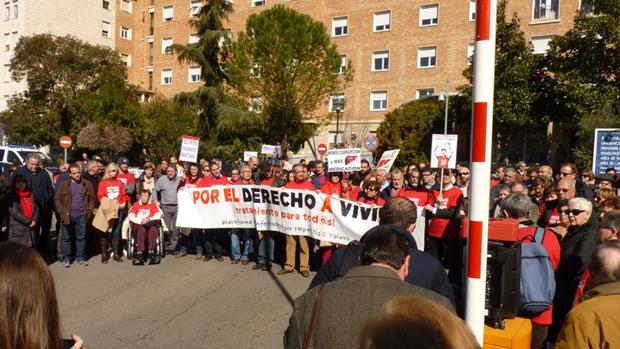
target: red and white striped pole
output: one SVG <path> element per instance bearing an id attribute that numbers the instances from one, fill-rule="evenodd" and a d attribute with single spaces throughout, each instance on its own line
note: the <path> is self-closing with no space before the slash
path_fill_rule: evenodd
<path id="1" fill-rule="evenodd" d="M 467 270 L 466 321 L 481 345 L 483 344 L 486 288 L 486 277 L 490 183 L 494 82 L 496 15 L 497 0 L 477 0 L 476 9 L 476 37 L 473 73 L 473 102 L 471 148 L 471 170 L 469 224 L 469 235 L 467 249 Z"/>

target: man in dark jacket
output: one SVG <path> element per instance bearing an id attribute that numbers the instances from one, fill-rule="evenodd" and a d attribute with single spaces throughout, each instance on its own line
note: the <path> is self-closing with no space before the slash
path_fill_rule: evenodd
<path id="1" fill-rule="evenodd" d="M 96 195 L 90 182 L 82 179 L 82 175 L 80 167 L 76 164 L 72 164 L 69 169 L 70 180 L 65 181 L 59 184 L 54 199 L 54 205 L 62 223 L 63 235 L 62 233 L 63 244 L 64 266 L 69 268 L 72 252 L 71 244 L 73 236 L 75 237 L 76 251 L 76 259 L 77 263 L 84 266 L 88 265 L 85 258 L 86 234 L 86 226 L 92 218 L 92 214 L 96 201 Z"/>
<path id="2" fill-rule="evenodd" d="M 411 257 L 408 274 L 405 282 L 433 291 L 446 297 L 454 304 L 455 300 L 453 288 L 449 283 L 447 275 L 439 261 L 428 253 L 419 250 L 411 234 L 414 230 L 417 217 L 417 209 L 414 203 L 404 198 L 392 198 L 379 210 L 379 218 L 382 225 L 394 225 L 409 237 L 409 253 Z M 321 268 L 312 281 L 309 288 L 332 281 L 345 275 L 349 269 L 360 265 L 359 252 L 361 247 L 353 245 L 336 250 L 328 262 Z"/>
<path id="3" fill-rule="evenodd" d="M 584 272 L 597 245 L 596 234 L 599 222 L 592 212 L 592 204 L 586 198 L 574 198 L 568 201 L 568 206 L 561 213 L 561 219 L 564 224 L 568 223 L 568 232 L 561 241 L 561 253 L 560 262 L 556 274 L 556 290 L 553 307 L 553 324 L 550 330 L 549 338 L 553 343 L 567 314 L 571 309 L 575 293 Z"/>
<path id="4" fill-rule="evenodd" d="M 37 233 L 38 237 L 38 250 L 45 253 L 49 237 L 52 216 L 54 192 L 52 181 L 49 174 L 45 170 L 41 168 L 41 159 L 39 155 L 35 153 L 30 153 L 26 159 L 26 166 L 20 168 L 16 173 L 24 176 L 28 182 L 30 190 L 39 210 L 40 231 Z"/>
<path id="5" fill-rule="evenodd" d="M 285 349 L 305 349 L 304 342 L 308 343 L 310 348 L 359 348 L 360 333 L 366 321 L 383 313 L 385 304 L 390 300 L 399 296 L 414 296 L 429 299 L 454 312 L 452 305 L 446 298 L 428 290 L 403 282 L 409 271 L 410 257 L 406 237 L 392 226 L 380 225 L 367 232 L 361 243 L 360 254 L 361 265 L 350 269 L 344 277 L 307 291 L 295 301 L 293 312 L 289 320 L 289 326 L 285 334 Z"/>

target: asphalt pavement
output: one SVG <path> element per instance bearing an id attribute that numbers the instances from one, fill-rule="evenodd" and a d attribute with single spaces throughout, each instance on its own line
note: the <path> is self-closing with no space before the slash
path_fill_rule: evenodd
<path id="1" fill-rule="evenodd" d="M 83 267 L 75 263 L 66 269 L 58 262 L 49 265 L 56 283 L 64 334 L 66 339 L 72 334 L 77 334 L 85 340 L 87 348 L 103 349 L 110 348 L 282 348 L 282 334 L 287 327 L 293 301 L 305 291 L 314 273 L 308 278 L 304 278 L 298 273 L 277 276 L 278 265 L 270 272 L 252 270 L 251 265 L 232 265 L 227 257 L 222 263 L 215 260 L 207 262 L 197 261 L 192 254 L 182 258 L 166 257 L 160 265 L 132 266 L 130 262 L 117 263 L 111 259 L 107 265 L 100 264 L 99 255 L 92 258 L 89 266 Z"/>

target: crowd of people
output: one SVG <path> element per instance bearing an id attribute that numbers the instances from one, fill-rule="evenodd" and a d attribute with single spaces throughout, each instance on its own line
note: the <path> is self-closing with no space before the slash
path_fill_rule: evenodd
<path id="1" fill-rule="evenodd" d="M 419 344 L 424 333 L 435 333 L 443 347 L 476 347 L 471 333 L 454 313 L 462 309 L 459 285 L 462 281 L 463 240 L 460 235 L 462 219 L 468 216 L 470 171 L 466 165 L 457 165 L 456 170 L 438 170 L 421 163 L 391 170 L 374 170 L 368 161 L 363 160 L 359 172 L 330 172 L 323 160 L 289 163 L 283 160 L 252 157 L 245 163 L 224 162 L 218 159 L 182 164 L 174 157 L 141 166 L 139 174 L 131 170 L 129 160 L 123 157 L 107 164 L 97 156 L 62 167 L 60 174 L 53 175 L 43 168 L 37 154 L 31 154 L 11 178 L 0 178 L 3 185 L 0 195 L 3 238 L 36 248 L 44 255 L 48 251 L 53 215 L 57 217 L 58 250 L 63 265 L 68 268 L 74 263 L 87 267 L 89 256 L 100 254 L 101 263 L 123 262 L 125 238 L 132 236 L 136 243 L 131 259 L 134 265 L 159 264 L 162 252 L 180 259 L 191 254 L 199 261 L 223 261 L 226 254 L 232 264 L 247 265 L 254 262 L 253 270 L 269 271 L 275 263 L 282 265 L 277 275 L 299 272 L 304 277 L 310 277 L 311 259 L 316 260 L 318 272 L 312 281 L 309 291 L 297 300 L 285 338 L 287 347 L 342 347 L 353 342 L 364 343 L 364 348 L 382 348 L 378 343 L 393 341 L 388 329 L 395 323 L 411 334 L 403 338 Z M 597 176 L 590 171 L 579 172 L 573 163 L 562 164 L 556 176 L 549 165 L 530 165 L 520 161 L 515 167 L 499 166 L 492 176 L 489 217 L 519 220 L 519 239 L 523 245 L 537 243 L 543 247 L 554 274 L 555 292 L 549 306 L 538 312 L 519 315 L 529 318 L 533 324 L 532 349 L 545 348 L 548 343 L 580 348 L 580 341 L 597 341 L 602 345 L 613 338 L 613 324 L 600 324 L 596 331 L 582 320 L 593 314 L 602 318 L 610 314 L 600 293 L 618 296 L 620 292 L 620 254 L 617 241 L 620 230 L 620 199 L 618 195 L 618 177 L 613 168 Z M 380 206 L 380 225 L 364 234 L 359 244 L 344 246 L 287 233 L 249 229 L 190 229 L 176 226 L 178 190 L 218 185 L 257 185 L 314 191 L 361 203 Z M 453 324 L 454 332 L 462 334 L 461 342 L 442 341 L 453 333 L 437 330 L 427 318 L 409 316 L 406 309 L 430 308 L 426 301 L 442 308 L 442 321 Z M 416 224 L 418 207 L 424 210 L 425 251 L 420 251 L 411 235 Z M 157 239 L 163 231 L 165 238 L 164 251 L 158 251 Z M 356 321 L 345 321 L 342 315 L 357 311 Z M 592 333 L 606 328 L 595 340 Z M 411 330 L 416 326 L 427 330 L 419 332 Z"/>

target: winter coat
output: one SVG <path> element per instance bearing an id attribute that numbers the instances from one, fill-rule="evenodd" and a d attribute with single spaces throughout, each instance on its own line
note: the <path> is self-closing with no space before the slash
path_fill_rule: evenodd
<path id="1" fill-rule="evenodd" d="M 15 192 L 11 192 L 7 195 L 9 215 L 10 216 L 9 223 L 9 241 L 16 241 L 32 247 L 35 243 L 33 234 L 29 227 L 32 221 L 39 223 L 39 208 L 36 200 L 32 199 L 32 208 L 33 212 L 32 219 L 25 217 L 22 205 L 19 197 Z"/>
<path id="2" fill-rule="evenodd" d="M 54 206 L 57 213 L 59 214 L 62 224 L 66 225 L 70 224 L 70 216 L 71 200 L 72 198 L 70 190 L 71 180 L 64 181 L 59 184 L 54 198 Z M 84 200 L 84 218 L 85 222 L 90 222 L 93 217 L 93 213 L 96 203 L 96 195 L 90 181 L 85 180 L 81 180 L 80 184 L 82 187 L 82 193 Z"/>
<path id="3" fill-rule="evenodd" d="M 44 169 L 38 169 L 34 173 L 28 170 L 26 166 L 22 166 L 16 173 L 24 176 L 28 182 L 31 193 L 38 206 L 39 209 L 44 211 L 49 209 L 51 211 L 53 203 L 54 193 L 54 188 L 49 174 Z"/>

